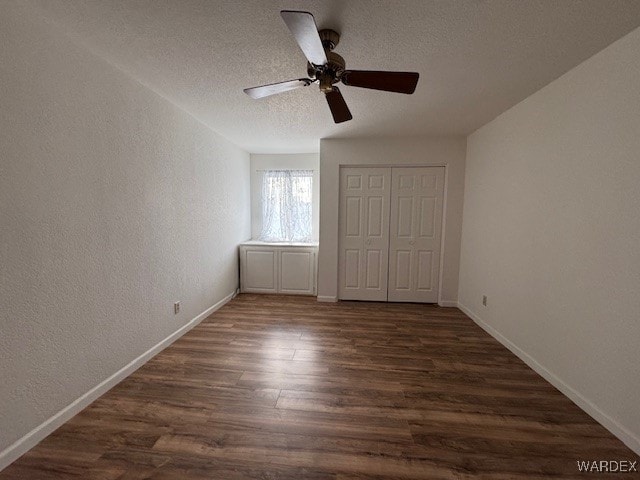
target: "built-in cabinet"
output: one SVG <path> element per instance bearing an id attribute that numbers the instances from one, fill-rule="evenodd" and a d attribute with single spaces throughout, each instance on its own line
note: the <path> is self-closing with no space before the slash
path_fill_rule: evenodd
<path id="1" fill-rule="evenodd" d="M 316 295 L 317 244 L 289 244 L 251 241 L 241 244 L 239 248 L 240 258 L 240 292 L 253 293 Z"/>
<path id="2" fill-rule="evenodd" d="M 438 299 L 444 189 L 444 167 L 343 167 L 340 174 L 339 239 L 339 299 L 351 300 L 390 301 L 435 303 Z"/>

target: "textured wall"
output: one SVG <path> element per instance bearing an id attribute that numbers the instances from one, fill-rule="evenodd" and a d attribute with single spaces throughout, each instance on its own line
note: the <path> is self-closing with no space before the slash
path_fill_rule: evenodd
<path id="1" fill-rule="evenodd" d="M 0 5 L 0 293 L 0 451 L 235 289 L 238 283 L 236 245 L 250 236 L 249 195 L 249 155 L 218 136 L 179 109 L 50 28 L 21 7 L 7 3 Z M 182 312 L 173 315 L 173 301 L 182 301 Z"/>
<path id="2" fill-rule="evenodd" d="M 544 368 L 578 402 L 640 453 L 640 294 L 640 52 L 640 30 L 635 30 L 471 135 L 468 142 L 460 280 L 460 303 Z M 488 307 L 481 306 L 482 294 L 488 296 Z"/>
<path id="3" fill-rule="evenodd" d="M 423 166 L 436 165 L 447 167 L 447 182 L 445 188 L 445 206 L 444 247 L 442 253 L 444 257 L 444 266 L 442 274 L 441 301 L 455 304 L 458 297 L 458 279 L 465 165 L 465 139 L 461 137 L 408 138 L 322 139 L 320 147 L 320 232 L 318 286 L 318 297 L 324 300 L 330 300 L 336 298 L 338 290 L 338 221 L 339 199 L 339 170 L 341 165 L 374 165 L 401 166 L 419 165 Z"/>

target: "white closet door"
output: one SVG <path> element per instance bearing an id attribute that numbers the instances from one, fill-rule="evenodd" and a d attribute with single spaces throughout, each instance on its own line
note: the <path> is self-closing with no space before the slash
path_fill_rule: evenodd
<path id="1" fill-rule="evenodd" d="M 392 168 L 391 217 L 389 263 L 389 277 L 388 300 L 398 302 L 411 302 L 434 303 L 438 301 L 438 291 L 441 242 L 442 215 L 444 192 L 444 167 L 409 167 L 409 168 Z"/>
<path id="2" fill-rule="evenodd" d="M 339 216 L 340 220 L 339 257 L 339 299 L 350 300 L 387 301 L 389 236 L 389 210 L 391 187 L 391 168 L 342 168 L 340 176 L 340 201 Z"/>

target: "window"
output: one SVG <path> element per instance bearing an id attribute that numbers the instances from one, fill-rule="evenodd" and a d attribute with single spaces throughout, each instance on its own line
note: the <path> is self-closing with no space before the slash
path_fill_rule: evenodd
<path id="1" fill-rule="evenodd" d="M 262 195 L 262 231 L 259 240 L 268 241 L 281 241 L 310 242 L 312 238 L 312 186 L 313 170 L 267 170 L 263 172 Z"/>

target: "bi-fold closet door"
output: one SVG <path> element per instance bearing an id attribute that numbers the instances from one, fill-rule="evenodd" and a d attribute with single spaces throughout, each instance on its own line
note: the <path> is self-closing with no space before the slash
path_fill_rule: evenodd
<path id="1" fill-rule="evenodd" d="M 339 298 L 346 300 L 359 300 L 437 303 L 438 292 L 442 215 L 444 192 L 444 167 L 374 167 L 368 168 L 346 167 L 341 169 L 340 181 L 339 236 Z"/>

